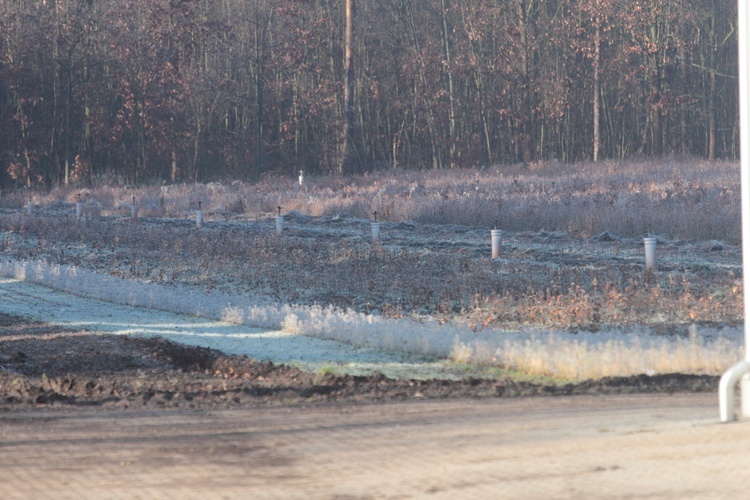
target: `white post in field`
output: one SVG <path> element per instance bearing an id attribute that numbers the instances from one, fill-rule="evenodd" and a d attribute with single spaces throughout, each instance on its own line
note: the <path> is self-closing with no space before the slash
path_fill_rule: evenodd
<path id="1" fill-rule="evenodd" d="M 491 229 L 491 259 L 498 259 L 501 255 L 501 251 L 502 231 L 499 229 Z"/>
<path id="2" fill-rule="evenodd" d="M 81 195 L 77 193 L 76 212 L 76 218 L 77 220 L 81 220 L 83 216 L 83 204 L 81 200 Z"/>
<path id="3" fill-rule="evenodd" d="M 195 214 L 196 216 L 196 228 L 201 229 L 203 225 L 203 218 L 204 214 L 202 210 L 202 202 L 198 200 L 198 209 Z"/>
<path id="4" fill-rule="evenodd" d="M 741 169 L 742 251 L 744 304 L 745 359 L 731 368 L 721 377 L 719 390 L 720 408 L 720 418 L 723 423 L 735 420 L 735 387 L 740 381 L 741 395 L 741 403 L 740 416 L 744 418 L 750 417 L 750 349 L 750 32 L 750 5 L 748 0 L 738 0 L 738 28 L 740 135 Z"/>
<path id="5" fill-rule="evenodd" d="M 645 264 L 646 270 L 654 272 L 657 270 L 656 251 L 656 238 L 652 237 L 644 237 L 645 259 Z"/>
<path id="6" fill-rule="evenodd" d="M 136 199 L 135 196 L 132 196 L 131 213 L 131 222 L 133 223 L 137 223 L 138 221 L 138 207 L 136 203 Z"/>

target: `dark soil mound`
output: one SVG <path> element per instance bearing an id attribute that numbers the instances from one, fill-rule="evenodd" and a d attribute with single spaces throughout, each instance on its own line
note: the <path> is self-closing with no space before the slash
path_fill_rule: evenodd
<path id="1" fill-rule="evenodd" d="M 12 321 L 4 317 L 0 321 L 0 408 L 7 410 L 27 406 L 64 406 L 93 405 L 102 407 L 135 408 L 167 407 L 226 408 L 242 405 L 291 404 L 312 404 L 330 402 L 385 402 L 412 399 L 548 396 L 586 394 L 661 393 L 716 391 L 719 377 L 678 374 L 609 378 L 564 385 L 542 385 L 511 380 L 468 379 L 460 381 L 434 380 L 394 380 L 381 375 L 355 376 L 311 373 L 287 366 L 255 361 L 243 356 L 227 356 L 216 350 L 181 345 L 159 338 L 135 338 L 71 331 L 43 324 Z"/>

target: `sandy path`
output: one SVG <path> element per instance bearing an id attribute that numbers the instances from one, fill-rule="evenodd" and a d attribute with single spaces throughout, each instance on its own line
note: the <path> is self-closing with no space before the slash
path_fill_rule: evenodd
<path id="1" fill-rule="evenodd" d="M 306 498 L 649 498 L 745 498 L 750 487 L 750 422 L 718 424 L 715 395 L 700 395 L 545 398 L 502 400 L 408 402 L 400 404 L 251 409 L 214 412 L 105 413 L 88 410 L 69 412 L 44 410 L 0 415 L 0 495 L 4 498 Z"/>

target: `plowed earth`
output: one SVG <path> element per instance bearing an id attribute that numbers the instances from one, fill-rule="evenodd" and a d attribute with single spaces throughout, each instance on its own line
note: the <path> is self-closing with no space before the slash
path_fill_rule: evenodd
<path id="1" fill-rule="evenodd" d="M 395 380 L 380 375 L 354 376 L 305 372 L 293 367 L 255 361 L 243 356 L 228 356 L 216 350 L 186 346 L 158 338 L 138 338 L 67 329 L 0 313 L 0 411 L 34 407 L 67 407 L 84 406 L 89 408 L 122 409 L 194 408 L 223 409 L 247 406 L 315 404 L 334 402 L 390 402 L 414 399 L 481 398 L 591 394 L 665 393 L 715 391 L 719 377 L 681 374 L 611 378 L 566 385 L 545 385 L 507 380 L 468 379 L 460 381 L 434 380 Z"/>

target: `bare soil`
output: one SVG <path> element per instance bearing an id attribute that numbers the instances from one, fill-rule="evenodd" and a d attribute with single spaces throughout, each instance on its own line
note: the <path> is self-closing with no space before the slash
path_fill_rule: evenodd
<path id="1" fill-rule="evenodd" d="M 35 408 L 0 413 L 0 496 L 5 500 L 36 498 L 116 498 L 391 499 L 416 498 L 447 499 L 590 498 L 620 500 L 624 498 L 675 499 L 746 498 L 749 464 L 750 422 L 719 424 L 714 393 L 669 395 L 631 395 L 433 400 L 370 404 L 337 404 L 289 406 L 257 406 L 224 410 L 158 409 L 101 411 L 92 407 L 60 409 Z"/>
<path id="2" fill-rule="evenodd" d="M 191 408 L 222 409 L 262 405 L 291 405 L 333 403 L 388 402 L 425 399 L 484 398 L 594 394 L 705 392 L 715 391 L 719 380 L 715 376 L 675 374 L 610 378 L 560 385 L 545 385 L 511 380 L 469 379 L 458 381 L 436 380 L 395 380 L 381 375 L 355 376 L 305 372 L 293 367 L 256 361 L 243 356 L 229 356 L 212 349 L 185 346 L 159 338 L 137 338 L 74 330 L 0 314 L 0 410 L 6 411 L 23 408 L 84 406 L 92 408 L 111 409 Z"/>

